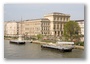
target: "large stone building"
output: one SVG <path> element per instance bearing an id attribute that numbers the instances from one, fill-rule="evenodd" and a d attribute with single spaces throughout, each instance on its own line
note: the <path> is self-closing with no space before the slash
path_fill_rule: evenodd
<path id="1" fill-rule="evenodd" d="M 61 36 L 63 32 L 64 24 L 70 20 L 70 15 L 68 14 L 66 14 L 56 12 L 49 14 L 43 16 L 48 19 L 49 19 L 50 23 L 50 35 L 59 36 Z"/>
<path id="2" fill-rule="evenodd" d="M 5 30 L 6 35 L 19 35 L 20 34 L 30 36 L 34 36 L 40 34 L 45 35 L 58 36 L 56 37 L 61 36 L 62 36 L 64 25 L 64 24 L 70 20 L 70 15 L 62 13 L 54 12 L 52 13 L 46 15 L 45 14 L 43 18 L 30 20 L 24 20 L 21 22 L 8 22 L 6 25 L 6 32 Z"/>
<path id="3" fill-rule="evenodd" d="M 27 35 L 31 35 L 31 36 L 40 34 L 45 35 L 49 35 L 50 33 L 49 34 L 50 29 L 49 31 L 50 27 L 50 24 L 49 26 L 50 22 L 49 20 L 45 18 L 40 18 L 42 19 L 36 19 L 30 20 L 26 20 L 22 22 L 22 34 L 25 35 L 26 34 Z"/>
<path id="4" fill-rule="evenodd" d="M 57 36 L 61 36 L 63 32 L 64 24 L 70 20 L 70 15 L 56 12 L 50 14 L 44 15 L 44 18 L 30 20 L 26 20 L 22 22 L 22 34 L 25 35 L 25 34 L 28 35 L 32 35 L 30 36 L 35 35 L 36 35 L 40 34 L 45 35 Z"/>

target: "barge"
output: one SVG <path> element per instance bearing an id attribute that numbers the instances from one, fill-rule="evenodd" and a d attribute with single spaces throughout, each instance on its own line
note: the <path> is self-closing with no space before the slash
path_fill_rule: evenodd
<path id="1" fill-rule="evenodd" d="M 43 48 L 49 48 L 58 50 L 65 51 L 72 51 L 73 48 L 74 50 L 74 42 L 56 42 L 56 44 L 51 43 L 47 44 L 44 44 L 40 46 Z"/>
<path id="2" fill-rule="evenodd" d="M 10 43 L 17 44 L 25 44 L 25 41 L 13 40 L 11 41 L 10 42 Z"/>
<path id="3" fill-rule="evenodd" d="M 23 40 L 22 39 L 22 35 L 19 35 L 19 36 L 18 40 L 10 40 L 10 43 L 19 44 L 23 44 L 27 43 Z"/>

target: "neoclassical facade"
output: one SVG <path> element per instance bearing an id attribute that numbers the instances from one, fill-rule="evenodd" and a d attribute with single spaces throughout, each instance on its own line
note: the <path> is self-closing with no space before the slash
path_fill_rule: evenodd
<path id="1" fill-rule="evenodd" d="M 40 34 L 45 35 L 58 36 L 62 36 L 64 27 L 64 24 L 70 20 L 70 16 L 71 15 L 62 13 L 54 12 L 49 14 L 44 15 L 44 17 L 39 19 L 25 20 L 24 20 L 20 22 L 11 22 L 7 23 L 6 27 L 4 28 L 6 28 L 6 32 L 4 33 L 9 34 L 15 34 L 19 35 L 19 34 L 31 36 Z"/>
<path id="2" fill-rule="evenodd" d="M 70 15 L 68 14 L 61 13 L 56 12 L 49 14 L 43 16 L 48 19 L 49 19 L 50 23 L 50 35 L 59 36 L 61 36 L 63 32 L 64 26 L 64 24 L 70 20 Z"/>
<path id="3" fill-rule="evenodd" d="M 22 22 L 22 33 L 23 35 L 27 35 L 31 36 L 35 35 L 35 36 L 39 34 L 45 35 L 49 35 L 50 33 L 50 21 L 48 19 L 44 18 L 40 18 L 40 19 L 26 20 Z"/>

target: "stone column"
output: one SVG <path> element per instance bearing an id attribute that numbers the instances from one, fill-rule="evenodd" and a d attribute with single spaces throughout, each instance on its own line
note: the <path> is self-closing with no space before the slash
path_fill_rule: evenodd
<path id="1" fill-rule="evenodd" d="M 59 36 L 61 36 L 61 32 L 60 30 Z"/>
<path id="2" fill-rule="evenodd" d="M 58 36 L 58 31 L 56 31 L 56 36 Z"/>

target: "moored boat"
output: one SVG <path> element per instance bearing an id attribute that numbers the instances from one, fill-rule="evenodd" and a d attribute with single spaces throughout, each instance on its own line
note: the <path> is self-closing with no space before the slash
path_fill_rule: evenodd
<path id="1" fill-rule="evenodd" d="M 25 44 L 25 42 L 26 41 L 22 40 L 22 35 L 19 35 L 19 36 L 18 40 L 10 40 L 10 43 L 19 44 Z"/>
<path id="2" fill-rule="evenodd" d="M 72 51 L 72 50 L 74 47 L 74 42 L 62 42 L 58 41 L 57 43 L 56 41 L 56 44 L 51 43 L 47 44 L 40 45 L 42 46 L 40 47 L 47 48 L 56 49 L 64 51 Z"/>
<path id="3" fill-rule="evenodd" d="M 25 41 L 13 40 L 11 40 L 10 43 L 19 44 L 25 44 Z"/>

